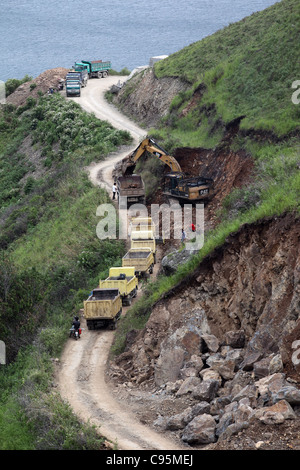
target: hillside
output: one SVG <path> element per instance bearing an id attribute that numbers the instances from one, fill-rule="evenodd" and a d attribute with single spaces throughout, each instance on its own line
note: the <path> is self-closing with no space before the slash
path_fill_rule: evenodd
<path id="1" fill-rule="evenodd" d="M 205 246 L 185 264 L 179 266 L 177 254 L 173 274 L 168 276 L 162 271 L 160 279 L 147 287 L 147 295 L 135 304 L 122 323 L 115 342 L 112 381 L 117 384 L 128 383 L 128 394 L 137 389 L 154 394 L 159 404 L 154 413 L 140 411 L 142 419 L 166 432 L 171 430 L 184 441 L 197 448 L 208 444 L 217 449 L 254 449 L 259 440 L 263 449 L 299 449 L 299 364 L 294 362 L 296 342 L 299 335 L 299 223 L 300 180 L 299 165 L 299 107 L 292 102 L 291 84 L 300 74 L 299 66 L 294 59 L 299 42 L 299 3 L 293 0 L 285 0 L 262 12 L 258 13 L 176 53 L 128 81 L 113 101 L 126 114 L 153 128 L 148 133 L 179 161 L 184 171 L 211 177 L 215 180 L 216 195 L 205 209 Z M 151 202 L 161 203 L 160 184 L 163 168 L 147 155 L 136 167 L 150 187 L 155 175 L 157 188 L 149 188 Z"/>
<path id="2" fill-rule="evenodd" d="M 73 373 L 72 380 L 63 384 L 71 394 L 77 386 L 80 391 L 80 407 L 96 413 L 90 417 L 109 421 L 105 404 L 95 409 L 95 395 L 88 395 L 88 387 L 95 388 L 105 380 L 110 392 L 96 390 L 100 400 L 106 395 L 112 395 L 142 423 L 164 437 L 170 437 L 187 449 L 299 449 L 300 407 L 298 344 L 300 325 L 299 295 L 300 237 L 299 106 L 291 102 L 291 83 L 300 77 L 299 63 L 295 60 L 299 39 L 299 4 L 294 0 L 283 1 L 184 49 L 130 79 L 116 95 L 106 94 L 122 111 L 138 122 L 179 161 L 185 172 L 213 177 L 216 195 L 205 209 L 205 242 L 203 248 L 182 262 L 187 250 L 178 250 L 172 274 L 161 269 L 157 278 L 144 283 L 138 298 L 121 319 L 113 338 L 86 334 L 85 344 L 98 346 L 95 351 L 75 349 L 78 369 L 70 362 L 64 371 Z M 82 307 L 82 302 L 111 266 L 118 266 L 126 249 L 123 240 L 99 240 L 94 233 L 97 223 L 96 208 L 103 203 L 111 203 L 110 195 L 103 189 L 92 184 L 87 174 L 88 166 L 125 150 L 133 142 L 129 132 L 115 129 L 109 123 L 83 111 L 80 105 L 57 94 L 46 96 L 48 86 L 63 70 L 47 71 L 36 79 L 23 83 L 0 109 L 0 312 L 2 335 L 9 349 L 8 365 L 0 369 L 0 437 L 1 449 L 33 449 L 104 450 L 109 446 L 85 417 L 68 406 L 59 395 L 54 375 L 67 337 L 71 319 Z M 165 168 L 151 157 L 143 157 L 135 169 L 143 175 L 147 191 L 147 204 L 163 202 L 160 183 Z M 102 353 L 112 341 L 106 373 L 99 381 L 93 372 L 104 369 Z M 179 243 L 166 242 L 161 253 L 172 255 Z M 128 431 L 121 422 L 124 440 Z M 120 425 L 121 415 L 111 419 Z"/>

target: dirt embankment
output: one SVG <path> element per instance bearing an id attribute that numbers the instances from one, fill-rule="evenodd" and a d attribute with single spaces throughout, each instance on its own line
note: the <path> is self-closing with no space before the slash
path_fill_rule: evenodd
<path id="1" fill-rule="evenodd" d="M 225 432 L 218 444 L 219 448 L 254 448 L 256 442 L 263 440 L 267 449 L 300 448 L 299 440 L 300 419 L 296 400 L 293 404 L 295 414 L 292 420 L 281 422 L 281 425 L 252 418 L 248 426 L 230 420 L 221 428 L 225 405 L 233 407 L 246 406 L 252 417 L 258 409 L 273 405 L 279 391 L 272 389 L 268 396 L 258 394 L 257 381 L 262 378 L 272 381 L 275 378 L 288 378 L 282 390 L 300 384 L 300 365 L 293 362 L 293 343 L 300 338 L 300 220 L 290 213 L 277 218 L 259 221 L 257 224 L 243 226 L 237 234 L 230 236 L 225 244 L 205 259 L 194 273 L 178 286 L 156 305 L 143 331 L 130 331 L 125 352 L 111 366 L 111 378 L 119 387 L 125 383 L 131 394 L 144 390 L 145 395 L 151 390 L 157 398 L 157 407 L 146 406 L 142 417 L 149 425 L 155 424 L 159 429 L 173 429 L 177 437 L 186 435 L 186 416 L 182 414 L 188 406 L 193 409 L 206 402 L 205 416 L 211 414 L 216 422 L 217 433 Z M 199 388 L 218 380 L 218 392 L 200 399 Z M 239 344 L 227 343 L 225 337 L 235 335 L 239 336 Z M 235 424 L 238 432 L 227 436 L 226 425 Z M 278 360 L 275 368 L 268 367 Z M 288 440 L 284 437 L 288 428 Z M 216 442 L 216 436 L 210 442 Z"/>
<path id="2" fill-rule="evenodd" d="M 7 97 L 6 101 L 8 104 L 12 104 L 16 106 L 22 106 L 26 104 L 27 98 L 31 97 L 36 98 L 39 96 L 39 92 L 45 94 L 48 92 L 49 88 L 53 88 L 54 90 L 58 90 L 59 79 L 65 79 L 68 69 L 60 67 L 48 70 L 47 70 L 34 79 L 19 86 L 12 94 Z"/>

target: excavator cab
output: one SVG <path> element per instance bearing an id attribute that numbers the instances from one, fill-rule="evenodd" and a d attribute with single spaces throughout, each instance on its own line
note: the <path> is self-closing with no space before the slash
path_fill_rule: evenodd
<path id="1" fill-rule="evenodd" d="M 163 188 L 163 193 L 168 196 L 177 198 L 183 202 L 185 201 L 193 203 L 194 202 L 206 202 L 212 196 L 213 190 L 213 180 L 209 178 L 201 177 L 191 177 L 181 172 L 173 172 L 165 175 L 164 179 Z"/>

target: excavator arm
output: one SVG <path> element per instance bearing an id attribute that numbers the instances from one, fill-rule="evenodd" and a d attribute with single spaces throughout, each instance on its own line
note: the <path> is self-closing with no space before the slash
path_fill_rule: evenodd
<path id="1" fill-rule="evenodd" d="M 149 152 L 158 158 L 170 167 L 172 171 L 181 172 L 181 168 L 179 164 L 175 158 L 167 154 L 164 149 L 159 146 L 154 140 L 150 138 L 145 138 L 139 145 L 130 155 L 128 159 L 128 163 L 130 166 L 136 163 L 136 162 L 145 152 Z"/>

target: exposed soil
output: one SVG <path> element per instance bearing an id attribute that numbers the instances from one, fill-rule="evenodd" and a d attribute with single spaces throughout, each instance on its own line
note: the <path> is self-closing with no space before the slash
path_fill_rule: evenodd
<path id="1" fill-rule="evenodd" d="M 7 97 L 6 102 L 13 105 L 18 106 L 23 106 L 26 102 L 29 97 L 37 98 L 39 93 L 46 94 L 50 87 L 57 91 L 60 78 L 61 79 L 65 79 L 66 74 L 69 70 L 58 66 L 58 68 L 48 70 L 39 75 L 39 76 L 28 82 L 26 82 L 17 88 L 12 94 Z"/>

